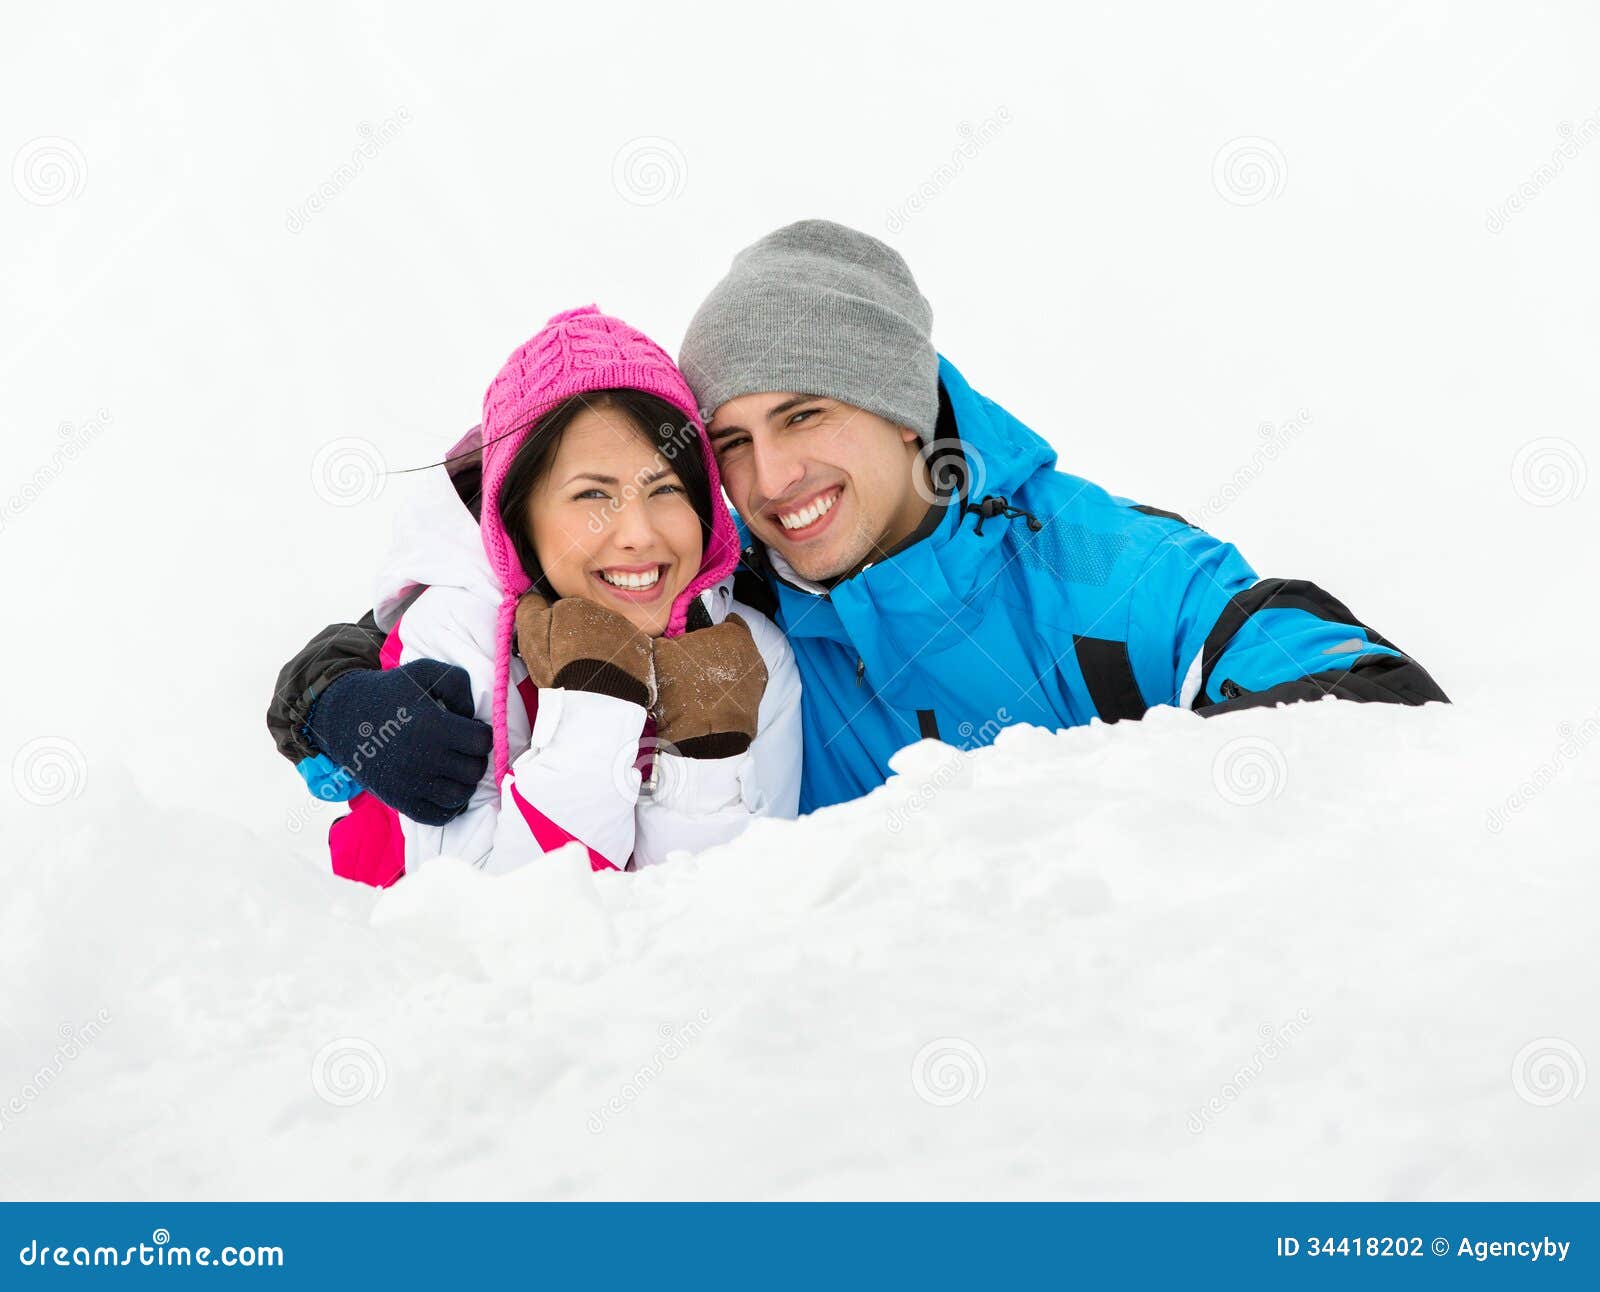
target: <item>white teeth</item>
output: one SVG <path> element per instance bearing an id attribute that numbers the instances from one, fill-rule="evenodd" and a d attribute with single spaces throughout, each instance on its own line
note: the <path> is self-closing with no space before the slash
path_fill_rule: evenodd
<path id="1" fill-rule="evenodd" d="M 658 582 L 661 568 L 657 567 L 649 571 L 637 573 L 600 571 L 600 577 L 611 584 L 627 590 L 642 590 L 650 588 Z"/>
<path id="2" fill-rule="evenodd" d="M 779 516 L 780 523 L 786 529 L 792 530 L 809 525 L 831 510 L 839 495 L 835 492 L 797 512 Z"/>

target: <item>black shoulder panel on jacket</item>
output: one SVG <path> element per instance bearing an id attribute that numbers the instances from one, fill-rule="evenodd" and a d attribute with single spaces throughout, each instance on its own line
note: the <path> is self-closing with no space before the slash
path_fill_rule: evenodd
<path id="1" fill-rule="evenodd" d="M 1108 723 L 1124 719 L 1141 719 L 1147 708 L 1135 678 L 1126 642 L 1074 635 L 1075 653 L 1088 690 L 1100 718 Z"/>

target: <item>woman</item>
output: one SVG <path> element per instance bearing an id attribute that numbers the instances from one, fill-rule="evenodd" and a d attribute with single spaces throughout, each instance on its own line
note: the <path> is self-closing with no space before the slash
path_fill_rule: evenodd
<path id="1" fill-rule="evenodd" d="M 369 795 L 360 795 L 331 833 L 335 872 L 381 886 L 426 857 L 451 854 L 496 871 L 524 864 L 574 840 L 586 846 L 594 869 L 639 867 L 730 839 L 756 815 L 795 815 L 801 771 L 800 682 L 789 645 L 771 621 L 731 597 L 738 539 L 694 398 L 670 358 L 640 332 L 590 306 L 557 314 L 507 361 L 485 395 L 483 424 L 454 449 L 445 470 L 427 472 L 429 498 L 402 515 L 376 598 L 376 621 L 391 634 L 383 655 L 388 668 L 425 658 L 462 666 L 471 678 L 476 714 L 494 727 L 493 761 L 460 815 L 440 827 L 398 818 Z M 382 757 L 382 726 L 372 735 L 373 757 Z"/>

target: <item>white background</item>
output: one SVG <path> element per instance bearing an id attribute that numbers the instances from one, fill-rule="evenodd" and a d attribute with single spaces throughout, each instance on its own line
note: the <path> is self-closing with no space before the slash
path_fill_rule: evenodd
<path id="1" fill-rule="evenodd" d="M 1203 5 L 422 6 L 289 4 L 249 13 L 210 6 L 34 6 L 7 19 L 0 63 L 0 375 L 1 760 L 42 738 L 71 744 L 77 797 L 45 808 L 0 783 L 1 819 L 43 845 L 0 857 L 10 894 L 23 893 L 75 819 L 105 832 L 99 867 L 190 875 L 176 891 L 264 866 L 309 884 L 319 861 L 297 779 L 272 750 L 262 719 L 277 668 L 321 624 L 360 614 L 406 480 L 379 472 L 432 463 L 477 416 L 483 389 L 505 356 L 555 311 L 595 300 L 675 349 L 689 315 L 740 246 L 797 217 L 828 216 L 884 237 L 906 255 L 934 309 L 936 343 L 977 387 L 1052 440 L 1064 468 L 1141 501 L 1203 517 L 1265 575 L 1313 579 L 1426 664 L 1474 727 L 1433 731 L 1424 749 L 1461 752 L 1460 780 L 1504 746 L 1506 766 L 1440 816 L 1477 821 L 1598 706 L 1595 603 L 1600 223 L 1600 15 L 1589 5 L 1417 4 Z M 109 981 L 119 957 L 112 914 L 94 946 L 67 935 L 106 877 L 90 868 L 58 899 L 7 897 L 43 976 L 55 949 Z M 1543 835 L 1560 883 L 1599 860 L 1580 801 Z M 99 999 L 52 996 L 33 1021 L 90 1016 Z M 1518 1044 L 1556 1024 L 1528 1019 L 1492 1051 L 1498 1081 Z M 163 838 L 168 825 L 204 815 L 238 833 Z M 337 172 L 385 121 L 398 123 L 346 181 Z M 125 1164 L 118 1191 L 183 1187 Z M 149 943 L 172 950 L 199 917 L 174 916 Z M 1574 944 L 1562 979 L 1593 984 L 1593 961 Z M 1089 1193 L 1128 1192 L 1131 1176 L 1075 1177 Z M 42 1054 L 13 1031 L 15 1079 Z M 1224 164 L 1241 147 L 1266 160 L 1264 173 Z M 362 440 L 340 478 L 328 446 Z M 92 1174 L 36 1189 L 95 1192 Z M 1369 739 L 1405 746 L 1407 729 L 1382 725 Z M 1559 777 L 1593 776 L 1593 747 Z M 1492 1190 L 1492 1176 L 1466 1173 L 1455 1187 Z M 1414 814 L 1402 793 L 1390 805 L 1398 829 Z M 625 1168 L 597 1191 L 629 1192 Z M 1427 1173 L 1393 1187 L 1427 1192 Z"/>

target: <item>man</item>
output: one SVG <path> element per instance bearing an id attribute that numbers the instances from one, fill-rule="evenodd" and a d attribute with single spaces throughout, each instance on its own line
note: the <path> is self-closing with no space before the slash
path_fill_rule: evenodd
<path id="1" fill-rule="evenodd" d="M 901 256 L 875 238 L 828 221 L 803 220 L 745 248 L 690 322 L 679 361 L 705 415 L 726 491 L 745 526 L 740 598 L 769 610 L 790 639 L 802 675 L 805 748 L 801 811 L 855 798 L 885 781 L 891 754 L 921 737 L 977 746 L 1015 722 L 1054 728 L 1138 718 L 1152 705 L 1177 705 L 1205 714 L 1321 697 L 1417 704 L 1447 698 L 1425 670 L 1309 582 L 1258 578 L 1235 549 L 1168 512 L 1135 504 L 1057 470 L 1048 442 L 971 388 L 931 343 L 931 311 Z M 380 635 L 371 619 L 327 628 L 284 668 L 268 719 L 279 746 L 315 788 L 340 785 L 340 766 L 396 810 L 425 822 L 458 811 L 448 767 L 481 754 L 482 733 L 443 668 L 375 674 Z M 441 702 L 399 734 L 405 748 L 359 769 L 359 731 L 422 687 Z"/>

